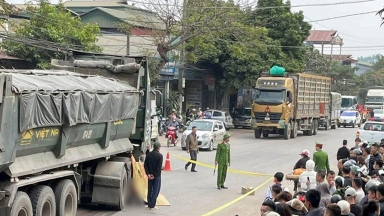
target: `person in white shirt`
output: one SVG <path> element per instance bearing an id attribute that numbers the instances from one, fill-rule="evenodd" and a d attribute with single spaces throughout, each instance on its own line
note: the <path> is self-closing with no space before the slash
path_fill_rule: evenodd
<path id="1" fill-rule="evenodd" d="M 365 195 L 364 190 L 362 188 L 362 179 L 359 177 L 355 177 L 352 182 L 352 186 L 356 191 L 356 198 L 355 202 L 358 203 L 362 200 Z"/>
<path id="2" fill-rule="evenodd" d="M 307 191 L 311 189 L 315 189 L 317 185 L 316 178 L 316 174 L 318 174 L 314 171 L 315 163 L 313 160 L 308 160 L 306 163 L 306 171 L 305 171 L 301 174 L 299 178 L 299 182 L 298 186 L 299 186 L 301 190 Z"/>
<path id="3" fill-rule="evenodd" d="M 282 191 L 286 191 L 289 192 L 289 190 L 288 188 L 283 186 L 282 183 L 284 176 L 285 175 L 281 172 L 277 172 L 274 176 L 273 185 L 267 188 L 267 190 L 266 195 L 264 200 L 272 200 L 274 199 L 272 193 L 272 186 L 277 185 L 281 187 Z"/>

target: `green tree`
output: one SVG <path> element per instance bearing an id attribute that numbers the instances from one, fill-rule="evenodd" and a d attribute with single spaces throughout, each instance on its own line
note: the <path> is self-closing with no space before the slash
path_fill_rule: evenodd
<path id="1" fill-rule="evenodd" d="M 72 17 L 70 13 L 60 3 L 57 7 L 50 4 L 49 0 L 40 0 L 38 7 L 31 4 L 27 4 L 26 11 L 30 15 L 30 20 L 25 20 L 19 23 L 12 23 L 14 30 L 14 34 L 8 34 L 5 41 L 2 45 L 8 55 L 10 55 L 25 59 L 29 61 L 39 68 L 49 68 L 51 58 L 65 58 L 63 52 L 67 49 L 73 49 L 96 52 L 100 52 L 101 48 L 95 45 L 97 37 L 100 33 L 98 25 L 83 25 L 79 18 Z"/>
<path id="2" fill-rule="evenodd" d="M 384 56 L 378 56 L 377 59 L 377 61 L 373 64 L 372 69 L 374 71 L 378 71 L 384 69 Z"/>
<path id="3" fill-rule="evenodd" d="M 380 15 L 382 20 L 382 24 L 380 25 L 383 25 L 384 23 L 384 18 L 383 14 L 384 12 L 384 8 L 380 10 L 377 14 L 379 14 Z"/>
<path id="4" fill-rule="evenodd" d="M 306 71 L 309 71 L 315 74 L 322 74 L 326 75 L 330 73 L 331 72 L 332 64 L 332 60 L 329 58 L 325 58 L 319 51 L 319 50 L 312 48 L 308 49 L 306 49 Z"/>
<path id="5" fill-rule="evenodd" d="M 268 29 L 268 36 L 274 40 L 278 41 L 282 47 L 282 51 L 286 54 L 283 66 L 289 71 L 301 72 L 305 68 L 306 56 L 306 51 L 303 43 L 309 35 L 309 31 L 312 27 L 309 23 L 304 21 L 304 16 L 302 11 L 294 14 L 291 10 L 291 5 L 289 0 L 285 4 L 282 0 L 258 0 L 256 9 L 252 11 L 248 19 L 250 24 L 254 25 L 256 27 L 264 27 Z"/>

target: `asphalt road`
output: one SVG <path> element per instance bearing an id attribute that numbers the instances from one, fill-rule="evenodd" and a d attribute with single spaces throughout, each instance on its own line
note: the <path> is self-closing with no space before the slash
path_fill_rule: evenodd
<path id="1" fill-rule="evenodd" d="M 101 216 L 114 215 L 112 216 L 143 215 L 163 215 L 172 216 L 176 215 L 195 216 L 199 216 L 210 212 L 236 199 L 241 196 L 241 186 L 256 187 L 269 179 L 269 177 L 261 176 L 248 175 L 236 173 L 228 173 L 226 183 L 229 188 L 228 190 L 216 190 L 216 175 L 213 177 L 213 169 L 201 166 L 197 166 L 198 173 L 183 170 L 186 162 L 172 155 L 177 155 L 185 157 L 189 157 L 186 151 L 182 151 L 179 145 L 175 147 L 162 147 L 161 152 L 165 158 L 168 151 L 171 155 L 171 163 L 172 172 L 163 172 L 161 193 L 167 198 L 172 206 L 161 206 L 156 210 L 148 210 L 143 207 L 138 209 L 133 210 L 128 208 L 122 212 L 101 211 L 95 207 L 88 208 L 79 210 L 79 216 L 97 215 Z M 342 146 L 342 140 L 347 138 L 349 147 L 354 145 L 355 134 L 358 128 L 337 128 L 339 129 L 326 131 L 319 130 L 317 136 L 304 136 L 300 133 L 296 139 L 284 140 L 281 136 L 273 135 L 267 138 L 255 139 L 252 130 L 246 129 L 232 129 L 228 131 L 231 135 L 231 168 L 238 170 L 260 173 L 271 174 L 280 171 L 286 174 L 290 173 L 294 165 L 300 157 L 299 154 L 303 149 L 309 149 L 311 157 L 315 149 L 315 142 L 320 142 L 324 144 L 323 148 L 329 155 L 331 169 L 337 170 L 336 153 L 338 148 Z M 266 188 L 272 184 L 270 179 L 268 183 L 258 189 L 255 195 L 251 195 L 219 211 L 216 215 L 234 216 L 235 215 L 245 216 L 250 215 L 259 215 L 259 208 L 265 196 Z M 210 164 L 214 164 L 215 150 L 211 152 L 207 151 L 201 151 L 198 156 L 198 161 Z M 284 180 L 283 184 L 293 190 L 293 182 Z"/>

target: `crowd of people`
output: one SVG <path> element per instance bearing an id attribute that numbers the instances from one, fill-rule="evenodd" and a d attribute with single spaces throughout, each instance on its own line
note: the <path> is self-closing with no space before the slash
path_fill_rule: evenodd
<path id="1" fill-rule="evenodd" d="M 342 146 L 337 152 L 338 172 L 330 170 L 328 156 L 322 149 L 322 144 L 316 144 L 316 151 L 311 160 L 309 150 L 304 150 L 300 153 L 301 159 L 294 165 L 292 176 L 298 178 L 289 179 L 294 181 L 294 189 L 291 194 L 288 188 L 283 186 L 284 173 L 278 172 L 274 175 L 274 183 L 268 189 L 260 210 L 262 216 L 337 216 L 384 216 L 384 171 L 383 167 L 384 153 L 384 139 L 380 143 L 368 143 L 357 138 L 353 147 L 349 149 L 347 144 L 347 140 L 344 140 Z"/>

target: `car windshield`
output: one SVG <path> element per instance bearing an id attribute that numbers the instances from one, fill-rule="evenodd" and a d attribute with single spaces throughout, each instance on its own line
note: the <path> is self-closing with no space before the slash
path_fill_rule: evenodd
<path id="1" fill-rule="evenodd" d="M 196 126 L 197 130 L 200 131 L 211 131 L 213 123 L 212 122 L 204 121 L 194 121 L 190 123 L 187 129 L 188 130 L 192 130 L 192 127 L 195 126 Z"/>
<path id="2" fill-rule="evenodd" d="M 373 122 L 369 122 L 365 124 L 363 129 L 365 130 L 378 131 L 384 132 L 384 124 L 376 123 Z"/>
<path id="3" fill-rule="evenodd" d="M 341 116 L 354 116 L 357 114 L 354 112 L 345 112 L 345 111 L 341 113 Z"/>
<path id="4" fill-rule="evenodd" d="M 278 90 L 260 89 L 256 89 L 255 98 L 255 102 L 258 103 L 273 103 L 280 104 L 284 102 L 285 98 L 285 90 Z"/>

